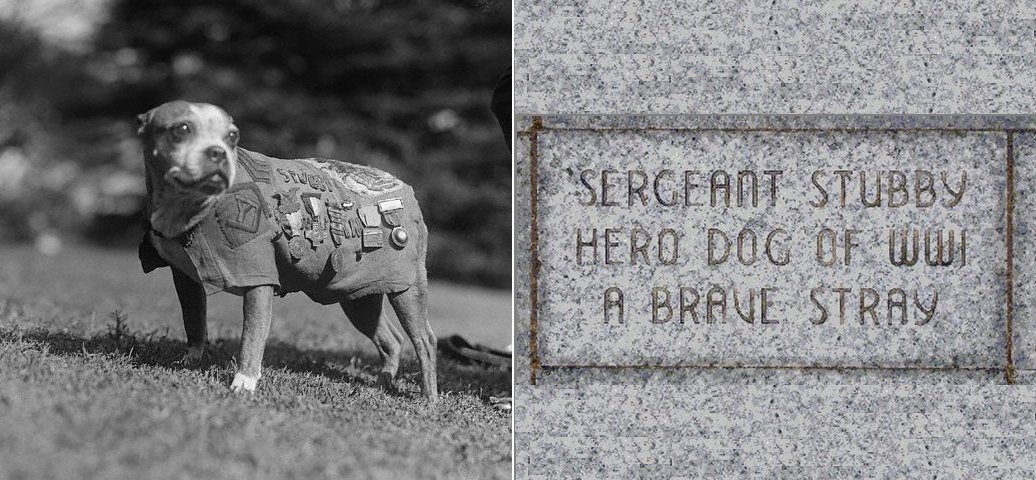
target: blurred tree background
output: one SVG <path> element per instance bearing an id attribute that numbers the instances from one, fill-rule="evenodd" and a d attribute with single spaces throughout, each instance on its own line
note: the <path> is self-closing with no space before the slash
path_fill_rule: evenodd
<path id="1" fill-rule="evenodd" d="M 510 286 L 510 155 L 488 106 L 493 83 L 510 65 L 510 4 L 483 0 L 277 0 L 101 0 L 85 3 L 72 0 L 51 0 L 42 14 L 19 15 L 29 2 L 6 0 L 0 10 L 0 240 L 23 241 L 48 236 L 132 247 L 139 239 L 144 190 L 140 147 L 135 135 L 135 115 L 176 97 L 217 104 L 229 111 L 241 129 L 243 147 L 286 158 L 319 156 L 372 165 L 395 174 L 414 186 L 432 232 L 428 261 L 430 276 L 496 287 Z M 54 41 L 43 26 L 90 13 L 88 32 L 69 41 Z"/>

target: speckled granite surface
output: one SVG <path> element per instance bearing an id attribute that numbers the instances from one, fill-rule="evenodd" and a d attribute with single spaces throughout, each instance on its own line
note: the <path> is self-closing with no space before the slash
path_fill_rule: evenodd
<path id="1" fill-rule="evenodd" d="M 1030 114 L 1036 109 L 1036 4 L 1030 1 L 923 0 L 919 1 L 877 0 L 845 2 L 803 1 L 742 1 L 676 2 L 657 0 L 523 0 L 515 3 L 515 100 L 518 113 L 893 113 Z"/>
<path id="2" fill-rule="evenodd" d="M 1036 148 L 1032 117 L 922 117 L 899 119 L 876 117 L 775 118 L 727 116 L 716 130 L 702 117 L 546 117 L 534 129 L 531 118 L 520 118 L 516 188 L 516 471 L 518 478 L 714 478 L 842 478 L 851 477 L 1026 478 L 1036 473 L 1035 391 L 1030 386 L 995 387 L 1010 378 L 1017 384 L 1036 383 L 1033 359 L 1036 337 L 1030 266 L 1036 251 L 1030 227 L 1035 208 Z M 788 170 L 787 179 L 820 168 L 941 169 L 957 175 L 968 170 L 968 186 L 958 206 L 941 210 L 880 207 L 808 212 L 811 181 L 787 183 L 786 203 L 759 209 L 732 208 L 703 214 L 711 224 L 771 226 L 775 221 L 812 227 L 850 221 L 880 228 L 885 217 L 867 210 L 884 210 L 892 222 L 950 224 L 969 230 L 967 266 L 922 268 L 914 275 L 879 266 L 880 251 L 853 258 L 857 267 L 828 274 L 806 264 L 756 268 L 730 265 L 702 269 L 701 246 L 687 250 L 698 254 L 664 273 L 622 266 L 573 268 L 564 251 L 575 248 L 569 229 L 576 224 L 658 222 L 700 228 L 686 212 L 650 216 L 631 207 L 587 207 L 577 203 L 589 190 L 577 181 L 572 189 L 566 168 L 670 169 L 731 169 L 743 163 L 761 169 L 772 163 Z M 840 339 L 805 328 L 787 328 L 760 336 L 732 319 L 722 340 L 701 335 L 684 337 L 685 330 L 660 331 L 641 306 L 631 306 L 629 322 L 600 336 L 600 318 L 576 313 L 581 302 L 597 303 L 590 293 L 602 277 L 638 292 L 658 280 L 714 275 L 716 282 L 750 279 L 761 271 L 765 282 L 781 281 L 777 273 L 796 277 L 778 286 L 795 290 L 818 281 L 877 281 L 948 289 L 947 303 L 960 302 L 929 331 L 888 328 L 862 330 L 858 323 Z M 538 198 L 539 310 L 530 330 L 530 140 L 537 141 Z M 1007 278 L 1007 205 L 1013 209 L 1012 278 Z M 1008 152 L 1012 157 L 1015 194 L 1008 203 Z M 1006 288 L 1009 280 L 1014 298 L 1009 336 Z M 766 132 L 768 124 L 801 130 L 793 133 Z M 803 363 L 817 365 L 866 368 L 801 368 Z M 629 186 L 615 190 L 625 203 Z M 753 368 L 706 368 L 713 364 Z M 795 250 L 811 253 L 808 243 Z"/>
<path id="3" fill-rule="evenodd" d="M 515 3 L 515 112 L 551 116 L 518 118 L 516 197 L 516 477 L 522 478 L 1036 478 L 1036 392 L 1036 230 L 1036 76 L 1036 2 L 1018 1 L 707 2 L 524 0 Z M 912 170 L 969 171 L 969 190 L 960 207 L 918 215 L 918 208 L 889 212 L 889 222 L 919 224 L 934 220 L 969 230 L 968 264 L 943 275 L 923 266 L 919 275 L 874 265 L 811 272 L 804 263 L 754 268 L 702 265 L 701 232 L 709 224 L 769 231 L 774 225 L 793 225 L 804 232 L 832 222 L 881 226 L 884 220 L 862 208 L 813 212 L 807 207 L 811 184 L 800 175 L 811 167 L 897 169 L 903 158 Z M 612 168 L 624 172 L 703 169 L 771 166 L 800 171 L 798 183 L 788 183 L 781 208 L 706 210 L 683 261 L 663 269 L 572 266 L 572 227 L 587 223 L 618 224 L 626 229 L 627 263 L 630 226 L 641 224 L 652 230 L 681 222 L 681 210 L 648 216 L 647 210 L 577 206 L 587 189 L 571 180 L 566 168 Z M 729 322 L 723 331 L 650 324 L 650 287 L 681 283 L 689 275 L 698 283 L 779 283 L 780 290 L 801 291 L 818 282 L 877 283 L 885 301 L 892 284 L 918 289 L 939 285 L 950 295 L 929 329 L 826 324 L 814 329 L 790 316 L 778 326 Z M 629 323 L 601 328 L 596 296 L 608 281 L 628 287 Z M 531 248 L 529 141 L 539 142 L 538 246 Z M 1004 159 L 1011 152 L 1015 191 L 1009 202 Z M 537 267 L 537 315 L 531 315 L 532 268 Z M 806 296 L 785 306 L 812 307 Z M 1006 231 L 1008 206 L 1013 207 L 1013 229 Z M 632 369 L 587 365 L 642 365 Z M 806 365 L 868 368 L 797 368 Z M 701 368 L 713 364 L 752 368 Z M 800 134 L 762 132 L 799 129 Z"/>
<path id="4" fill-rule="evenodd" d="M 527 383 L 531 379 L 530 358 L 529 314 L 530 310 L 530 279 L 529 275 L 531 258 L 529 254 L 530 212 L 529 166 L 528 162 L 530 141 L 528 135 L 518 135 L 515 145 L 516 165 L 514 182 L 515 188 L 514 211 L 514 248 L 515 268 L 514 291 L 515 315 L 515 340 L 513 354 L 515 359 L 514 366 L 514 375 L 519 386 Z"/>
<path id="5" fill-rule="evenodd" d="M 1036 130 L 1036 115 L 938 115 L 916 114 L 783 114 L 779 115 L 743 114 L 730 114 L 660 115 L 656 114 L 592 115 L 581 114 L 577 115 L 545 115 L 537 117 L 542 128 L 552 130 L 581 130 L 610 131 L 636 129 L 664 130 L 716 130 L 735 129 L 774 130 L 778 129 L 814 131 L 819 129 L 856 131 L 897 129 L 910 130 L 974 130 L 979 131 Z M 520 116 L 515 124 L 517 131 L 527 133 L 531 127 L 531 116 Z"/>
<path id="6" fill-rule="evenodd" d="M 1013 154 L 1015 158 L 1016 184 L 1014 254 L 1017 259 L 1014 270 L 1015 304 L 1013 315 L 1013 353 L 1015 365 L 1021 369 L 1032 370 L 1036 369 L 1036 133 L 1015 133 L 1012 137 Z"/>
<path id="7" fill-rule="evenodd" d="M 941 479 L 1032 478 L 1036 473 L 1032 455 L 1036 442 L 1036 394 L 1030 389 L 978 386 L 901 384 L 897 385 L 818 385 L 808 388 L 779 385 L 744 386 L 735 384 L 659 385 L 590 385 L 572 387 L 530 388 L 516 402 L 516 478 L 832 478 L 936 478 Z"/>

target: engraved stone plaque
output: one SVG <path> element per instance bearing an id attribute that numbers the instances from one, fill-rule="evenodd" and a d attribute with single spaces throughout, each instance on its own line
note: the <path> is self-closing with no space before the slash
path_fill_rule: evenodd
<path id="1" fill-rule="evenodd" d="M 552 117 L 534 119 L 526 127 L 529 149 L 532 272 L 531 353 L 533 369 L 587 367 L 750 367 L 982 369 L 1006 368 L 1013 360 L 1011 345 L 1014 245 L 1025 248 L 1029 228 L 1016 228 L 1015 142 L 1032 140 L 1010 121 L 883 117 L 702 117 L 629 119 Z M 1019 344 L 1031 344 L 1025 335 L 1015 335 Z"/>

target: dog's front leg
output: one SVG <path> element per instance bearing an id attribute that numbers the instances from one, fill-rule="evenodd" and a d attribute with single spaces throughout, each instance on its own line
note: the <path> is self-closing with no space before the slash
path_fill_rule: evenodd
<path id="1" fill-rule="evenodd" d="M 245 291 L 243 305 L 243 328 L 238 371 L 235 375 L 231 388 L 234 391 L 254 391 L 257 383 L 261 376 L 261 366 L 264 349 L 270 326 L 274 291 L 272 286 L 265 285 L 251 288 Z"/>
<path id="2" fill-rule="evenodd" d="M 206 325 L 207 307 L 206 294 L 203 286 L 185 274 L 172 267 L 174 284 L 182 312 L 184 326 L 187 338 L 187 353 L 180 362 L 187 365 L 194 365 L 200 362 L 203 357 L 207 333 Z"/>

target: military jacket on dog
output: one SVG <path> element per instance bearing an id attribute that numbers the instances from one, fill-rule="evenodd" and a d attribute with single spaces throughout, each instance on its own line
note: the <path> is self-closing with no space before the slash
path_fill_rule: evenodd
<path id="1" fill-rule="evenodd" d="M 387 173 L 373 168 L 325 159 L 277 159 L 238 148 L 238 177 L 204 220 L 179 238 L 163 238 L 150 229 L 141 244 L 140 259 L 145 273 L 170 264 L 204 285 L 208 293 L 264 285 L 275 285 L 279 294 L 303 291 L 315 301 L 328 304 L 372 294 L 404 291 L 416 282 L 418 265 L 418 246 L 423 244 L 427 231 L 411 187 Z"/>

